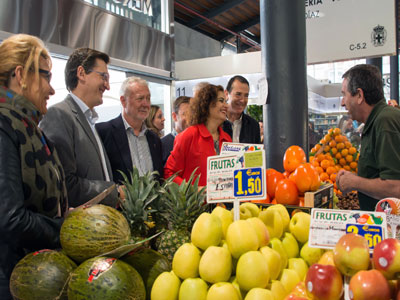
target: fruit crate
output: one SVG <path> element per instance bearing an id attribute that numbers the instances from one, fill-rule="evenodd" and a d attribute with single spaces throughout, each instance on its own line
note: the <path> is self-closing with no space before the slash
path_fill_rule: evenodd
<path id="1" fill-rule="evenodd" d="M 314 208 L 312 207 L 319 208 L 333 208 L 334 187 L 332 183 L 324 183 L 318 190 L 314 192 L 306 192 L 304 196 L 304 206 L 307 207 Z"/>

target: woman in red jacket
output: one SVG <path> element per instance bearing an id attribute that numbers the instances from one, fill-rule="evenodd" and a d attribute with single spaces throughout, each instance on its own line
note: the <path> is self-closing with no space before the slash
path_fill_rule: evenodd
<path id="1" fill-rule="evenodd" d="M 191 102 L 190 106 L 191 126 L 177 136 L 174 142 L 174 147 L 166 163 L 164 170 L 164 177 L 167 178 L 178 172 L 178 175 L 174 181 L 179 184 L 184 180 L 188 180 L 194 169 L 198 168 L 195 173 L 200 176 L 199 183 L 200 186 L 205 186 L 207 182 L 207 157 L 219 154 L 223 142 L 232 142 L 230 136 L 222 130 L 221 126 L 226 119 L 227 111 L 228 106 L 225 99 L 223 87 L 208 84 L 199 91 Z"/>

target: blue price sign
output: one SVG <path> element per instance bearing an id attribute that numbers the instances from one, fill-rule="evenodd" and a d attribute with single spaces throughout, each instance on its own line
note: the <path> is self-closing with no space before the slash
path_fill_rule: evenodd
<path id="1" fill-rule="evenodd" d="M 234 197 L 250 197 L 259 196 L 263 195 L 262 172 L 262 168 L 250 168 L 248 169 L 234 170 Z"/>
<path id="2" fill-rule="evenodd" d="M 354 233 L 363 236 L 368 242 L 370 249 L 373 250 L 376 244 L 377 244 L 384 239 L 382 227 L 362 224 L 346 224 L 346 233 Z"/>

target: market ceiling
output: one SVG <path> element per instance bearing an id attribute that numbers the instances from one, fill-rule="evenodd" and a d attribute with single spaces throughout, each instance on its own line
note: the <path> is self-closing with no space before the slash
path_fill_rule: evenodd
<path id="1" fill-rule="evenodd" d="M 196 1 L 190 0 L 174 0 L 174 15 L 175 21 L 221 42 L 225 42 L 236 47 L 239 43 L 239 49 L 238 53 L 258 51 L 261 49 L 260 28 L 260 16 L 259 14 L 260 0 L 200 0 Z"/>

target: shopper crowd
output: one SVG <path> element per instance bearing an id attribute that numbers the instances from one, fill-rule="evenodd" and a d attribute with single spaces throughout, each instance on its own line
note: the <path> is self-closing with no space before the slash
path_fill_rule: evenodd
<path id="1" fill-rule="evenodd" d="M 248 143 L 256 144 L 263 142 L 263 125 L 245 113 L 248 102 L 250 86 L 246 78 L 236 75 L 228 81 L 226 88 L 203 82 L 196 86 L 193 98 L 179 97 L 174 102 L 172 110 L 174 125 L 172 133 L 163 137 L 165 119 L 161 107 L 151 104 L 151 96 L 147 81 L 131 76 L 122 83 L 120 90 L 121 114 L 110 121 L 96 124 L 98 117 L 95 108 L 103 103 L 103 93 L 110 89 L 108 68 L 109 58 L 107 54 L 88 48 L 78 48 L 70 55 L 65 68 L 65 81 L 69 94 L 63 101 L 47 109 L 47 101 L 55 92 L 51 85 L 52 63 L 48 50 L 40 39 L 20 33 L 5 40 L 0 44 L 0 233 L 0 294 L 3 299 L 12 299 L 9 290 L 9 278 L 14 265 L 28 252 L 45 248 L 58 248 L 60 229 L 65 213 L 70 209 L 84 204 L 104 190 L 122 182 L 121 171 L 128 175 L 136 167 L 141 175 L 157 170 L 159 180 L 173 176 L 176 183 L 189 179 L 193 171 L 199 176 L 199 186 L 207 185 L 207 157 L 220 154 L 223 142 Z M 342 105 L 348 110 L 350 118 L 346 121 L 345 133 L 354 131 L 354 121 L 365 124 L 363 128 L 359 127 L 361 146 L 358 175 L 340 170 L 336 180 L 338 187 L 344 192 L 359 190 L 360 207 L 365 210 L 372 210 L 379 199 L 389 196 L 400 197 L 400 110 L 385 104 L 381 76 L 377 68 L 367 65 L 359 65 L 352 68 L 343 75 L 342 91 L 343 95 Z M 101 203 L 115 208 L 120 200 L 120 189 L 114 189 Z M 318 142 L 319 138 L 310 122 L 310 146 Z"/>

